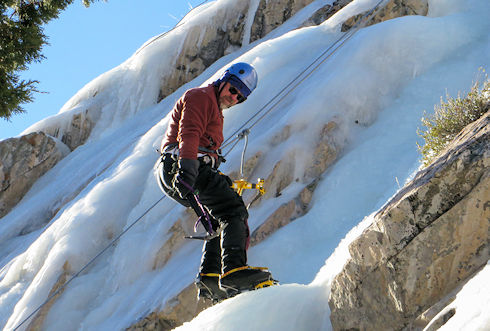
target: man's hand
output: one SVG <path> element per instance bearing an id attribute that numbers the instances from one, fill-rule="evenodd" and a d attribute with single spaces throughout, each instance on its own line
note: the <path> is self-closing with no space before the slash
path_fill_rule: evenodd
<path id="1" fill-rule="evenodd" d="M 173 180 L 173 186 L 176 190 L 181 198 L 184 200 L 189 193 L 193 192 L 193 188 L 197 177 L 198 176 L 199 162 L 198 160 L 188 159 L 180 159 L 178 162 L 178 171 Z"/>

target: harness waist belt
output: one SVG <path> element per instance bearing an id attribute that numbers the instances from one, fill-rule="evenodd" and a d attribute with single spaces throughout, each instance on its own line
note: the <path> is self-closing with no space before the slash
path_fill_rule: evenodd
<path id="1" fill-rule="evenodd" d="M 217 163 L 215 158 L 206 154 L 203 154 L 199 153 L 198 155 L 198 159 L 199 161 L 205 163 L 203 164 L 209 165 L 213 168 L 216 168 Z M 166 152 L 162 155 L 169 155 L 173 160 L 177 161 L 178 159 L 178 152 L 176 153 L 172 153 L 172 150 L 168 152 Z"/>
<path id="2" fill-rule="evenodd" d="M 167 145 L 163 151 L 163 153 L 169 153 L 177 155 L 179 155 L 179 150 L 178 145 L 177 143 L 174 143 Z M 219 156 L 221 151 L 219 150 L 214 150 L 199 146 L 197 150 L 203 153 L 198 153 L 198 156 L 203 156 L 207 154 L 214 154 L 218 156 Z"/>

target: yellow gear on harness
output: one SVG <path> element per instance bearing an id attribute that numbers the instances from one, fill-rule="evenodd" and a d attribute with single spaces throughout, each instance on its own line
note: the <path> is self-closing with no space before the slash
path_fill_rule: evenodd
<path id="1" fill-rule="evenodd" d="M 259 178 L 256 184 L 252 183 L 249 182 L 244 179 L 236 180 L 233 183 L 231 187 L 237 191 L 237 192 L 240 196 L 243 194 L 243 190 L 246 189 L 257 189 L 261 195 L 265 194 L 264 183 L 264 179 Z"/>

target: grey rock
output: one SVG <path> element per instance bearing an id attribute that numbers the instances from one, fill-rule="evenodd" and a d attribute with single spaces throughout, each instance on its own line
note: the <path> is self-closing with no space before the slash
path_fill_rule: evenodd
<path id="1" fill-rule="evenodd" d="M 384 329 L 399 330 L 409 327 L 417 317 L 467 280 L 485 264 L 490 257 L 489 247 L 490 219 L 490 112 L 465 128 L 435 162 L 423 170 L 382 208 L 375 216 L 373 224 L 349 246 L 351 258 L 333 281 L 329 303 L 331 310 L 331 321 L 335 330 L 357 329 L 362 330 Z"/>
<path id="2" fill-rule="evenodd" d="M 43 175 L 68 154 L 69 149 L 60 142 L 42 132 L 36 132 L 17 138 L 11 138 L 0 142 L 0 217 L 5 216 L 23 197 L 39 177 Z"/>

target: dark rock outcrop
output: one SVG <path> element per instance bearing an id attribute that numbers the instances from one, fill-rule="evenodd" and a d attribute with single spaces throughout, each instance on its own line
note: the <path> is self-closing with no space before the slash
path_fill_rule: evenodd
<path id="1" fill-rule="evenodd" d="M 428 12 L 428 0 L 390 0 L 385 6 L 381 7 L 371 15 L 366 16 L 367 12 L 355 16 L 347 20 L 342 26 L 341 31 L 345 32 L 356 25 L 361 20 L 366 20 L 365 25 L 367 26 L 375 24 L 395 18 L 410 15 L 419 15 L 426 16 Z"/>
<path id="2" fill-rule="evenodd" d="M 0 142 L 0 218 L 6 215 L 23 197 L 39 177 L 43 175 L 57 163 L 69 152 L 68 148 L 61 143 L 41 132 L 27 134 L 19 138 L 11 138 Z"/>
<path id="3" fill-rule="evenodd" d="M 92 118 L 93 114 L 97 113 L 88 109 L 82 112 L 74 114 L 69 121 L 65 122 L 64 126 L 57 124 L 49 125 L 43 128 L 43 132 L 62 141 L 72 151 L 86 142 L 90 135 L 95 125 L 96 119 Z"/>
<path id="4" fill-rule="evenodd" d="M 488 262 L 490 255 L 490 112 L 479 120 L 466 127 L 447 148 L 444 153 L 429 166 L 424 169 L 376 214 L 372 225 L 348 247 L 352 257 L 333 281 L 329 303 L 331 310 L 331 320 L 335 330 L 346 330 L 350 329 L 369 330 L 385 329 L 398 330 L 412 327 L 417 317 L 433 306 L 463 283 Z"/>

